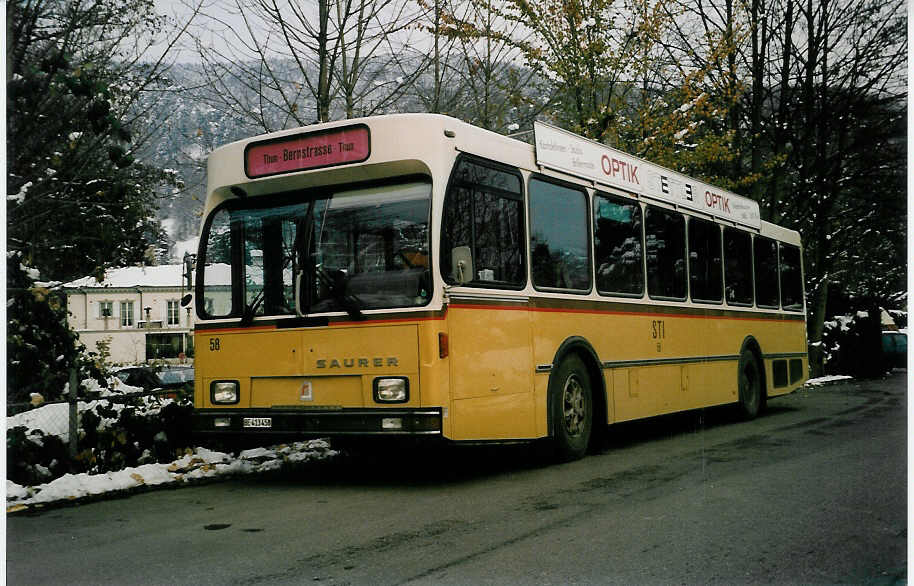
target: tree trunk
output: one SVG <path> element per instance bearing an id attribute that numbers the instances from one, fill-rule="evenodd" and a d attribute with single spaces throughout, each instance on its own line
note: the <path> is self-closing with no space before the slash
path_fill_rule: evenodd
<path id="1" fill-rule="evenodd" d="M 329 37 L 328 33 L 329 23 L 329 0 L 319 0 L 319 25 L 318 48 L 319 71 L 317 105 L 318 115 L 318 122 L 325 122 L 330 120 L 330 77 L 329 54 Z"/>
<path id="2" fill-rule="evenodd" d="M 761 4 L 761 0 L 752 0 L 751 8 L 752 66 L 753 71 L 750 119 L 750 144 L 751 154 L 750 171 L 755 178 L 752 185 L 752 198 L 759 203 L 762 199 L 764 183 L 760 180 L 762 169 L 761 135 L 762 131 L 761 121 L 763 102 L 763 94 L 765 90 L 764 75 L 764 69 L 767 58 L 766 48 L 768 39 L 767 14 Z"/>
<path id="3" fill-rule="evenodd" d="M 811 320 L 809 327 L 809 362 L 811 378 L 823 376 L 824 372 L 824 348 L 823 343 L 824 327 L 829 285 L 829 278 L 823 278 L 814 300 L 811 316 L 807 313 Z"/>

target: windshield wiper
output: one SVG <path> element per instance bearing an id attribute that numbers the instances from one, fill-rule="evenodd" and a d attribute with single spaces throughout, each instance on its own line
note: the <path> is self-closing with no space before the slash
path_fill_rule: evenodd
<path id="1" fill-rule="evenodd" d="M 314 264 L 314 273 L 325 286 L 329 289 L 332 296 L 343 308 L 352 319 L 361 321 L 365 318 L 361 311 L 363 305 L 360 299 L 355 295 L 351 293 L 346 293 L 347 276 L 344 270 L 329 271 L 319 264 Z"/>
<path id="2" fill-rule="evenodd" d="M 261 289 L 246 307 L 245 307 L 240 324 L 241 327 L 245 327 L 251 324 L 255 316 L 255 313 L 262 303 L 264 299 L 264 289 Z"/>

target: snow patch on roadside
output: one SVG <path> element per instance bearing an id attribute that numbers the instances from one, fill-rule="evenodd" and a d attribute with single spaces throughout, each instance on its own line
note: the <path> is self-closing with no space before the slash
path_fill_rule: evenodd
<path id="1" fill-rule="evenodd" d="M 808 380 L 804 386 L 810 387 L 821 386 L 825 384 L 840 381 L 848 380 L 852 380 L 853 377 L 846 375 L 828 375 L 830 376 L 825 376 Z"/>
<path id="2" fill-rule="evenodd" d="M 186 483 L 198 479 L 254 474 L 280 469 L 286 465 L 331 458 L 339 454 L 324 440 L 311 440 L 243 451 L 237 456 L 200 447 L 188 452 L 181 458 L 169 464 L 146 464 L 113 472 L 91 475 L 86 473 L 68 474 L 48 483 L 35 486 L 23 487 L 7 479 L 6 491 L 7 513 L 25 509 L 31 506 L 98 495 L 145 486 Z"/>

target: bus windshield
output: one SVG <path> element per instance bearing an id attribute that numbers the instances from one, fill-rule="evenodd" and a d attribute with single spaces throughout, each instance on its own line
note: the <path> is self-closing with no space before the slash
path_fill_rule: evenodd
<path id="1" fill-rule="evenodd" d="M 202 281 L 203 287 L 202 313 L 204 318 L 237 317 L 248 319 L 258 316 L 308 314 L 345 311 L 353 318 L 361 318 L 361 310 L 425 305 L 432 296 L 428 257 L 431 184 L 424 182 L 413 182 L 326 193 L 290 203 L 289 197 L 237 201 L 216 211 L 204 236 Z"/>

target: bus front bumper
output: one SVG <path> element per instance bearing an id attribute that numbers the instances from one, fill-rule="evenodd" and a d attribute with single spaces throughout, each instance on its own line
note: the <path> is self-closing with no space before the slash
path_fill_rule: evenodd
<path id="1" fill-rule="evenodd" d="M 310 410 L 265 408 L 261 409 L 196 409 L 192 415 L 193 434 L 231 436 L 283 436 L 308 437 L 370 435 L 412 436 L 419 435 L 441 435 L 442 425 L 442 409 L 354 409 Z"/>

